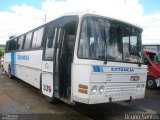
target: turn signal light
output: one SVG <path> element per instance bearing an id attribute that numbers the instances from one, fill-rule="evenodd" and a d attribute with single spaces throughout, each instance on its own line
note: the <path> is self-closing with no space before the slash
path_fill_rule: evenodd
<path id="1" fill-rule="evenodd" d="M 87 85 L 79 84 L 79 89 L 78 90 L 79 92 L 84 94 L 88 94 L 88 89 L 87 91 L 88 87 Z"/>
<path id="2" fill-rule="evenodd" d="M 82 93 L 87 94 L 88 92 L 88 91 L 83 89 L 79 89 L 79 92 Z"/>
<path id="3" fill-rule="evenodd" d="M 88 89 L 88 86 L 86 85 L 79 84 L 79 88 L 84 89 Z"/>

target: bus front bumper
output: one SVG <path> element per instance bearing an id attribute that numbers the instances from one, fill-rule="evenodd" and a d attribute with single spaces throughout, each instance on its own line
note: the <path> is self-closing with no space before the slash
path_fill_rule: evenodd
<path id="1" fill-rule="evenodd" d="M 89 104 L 93 104 L 106 103 L 112 102 L 125 101 L 130 101 L 134 99 L 139 99 L 144 98 L 145 94 L 146 93 L 130 93 L 132 94 L 126 93 L 119 93 L 115 94 L 110 95 L 112 94 L 109 95 L 105 94 L 106 95 L 90 95 Z"/>

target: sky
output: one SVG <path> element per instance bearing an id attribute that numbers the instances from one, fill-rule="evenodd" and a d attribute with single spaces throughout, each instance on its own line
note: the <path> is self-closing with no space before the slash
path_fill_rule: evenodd
<path id="1" fill-rule="evenodd" d="M 95 11 L 100 14 L 113 16 L 117 18 L 123 19 L 133 23 L 138 24 L 143 28 L 142 38 L 142 42 L 145 44 L 160 44 L 160 1 L 158 0 L 0 0 L 0 44 L 5 44 L 9 37 L 15 35 L 19 35 L 32 29 L 40 25 L 45 23 L 45 14 L 47 16 L 46 21 L 49 21 L 63 14 L 68 12 L 79 11 Z"/>

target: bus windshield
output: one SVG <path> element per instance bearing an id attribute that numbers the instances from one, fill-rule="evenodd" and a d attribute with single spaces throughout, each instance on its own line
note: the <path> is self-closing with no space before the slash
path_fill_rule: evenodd
<path id="1" fill-rule="evenodd" d="M 128 24 L 123 23 L 118 21 L 107 19 L 96 17 L 88 17 L 90 16 L 83 18 L 79 42 L 78 57 L 84 59 L 93 59 L 106 60 L 113 61 L 132 62 L 136 62 L 141 61 L 141 55 L 139 54 L 141 50 L 141 34 L 142 30 Z"/>

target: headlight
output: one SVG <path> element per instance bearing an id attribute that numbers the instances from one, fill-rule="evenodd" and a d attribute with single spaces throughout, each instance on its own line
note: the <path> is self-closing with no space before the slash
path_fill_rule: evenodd
<path id="1" fill-rule="evenodd" d="M 93 86 L 91 89 L 91 93 L 94 94 L 97 92 L 97 86 Z"/>
<path id="2" fill-rule="evenodd" d="M 141 86 L 140 85 L 139 83 L 136 87 L 136 90 L 139 91 Z"/>
<path id="3" fill-rule="evenodd" d="M 104 86 L 100 86 L 99 89 L 99 93 L 103 93 L 105 89 L 105 87 Z"/>
<path id="4" fill-rule="evenodd" d="M 143 83 L 141 86 L 141 90 L 144 90 L 145 89 L 145 85 Z"/>

